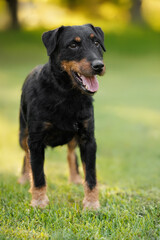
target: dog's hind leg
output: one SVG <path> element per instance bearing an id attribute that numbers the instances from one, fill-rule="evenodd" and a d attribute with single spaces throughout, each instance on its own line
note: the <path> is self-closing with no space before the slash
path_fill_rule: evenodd
<path id="1" fill-rule="evenodd" d="M 30 167 L 29 158 L 27 157 L 27 153 L 24 157 L 22 169 L 22 174 L 20 178 L 18 180 L 19 185 L 20 184 L 24 184 L 30 180 Z"/>
<path id="2" fill-rule="evenodd" d="M 26 125 L 21 112 L 20 113 L 20 132 L 19 139 L 20 145 L 25 152 L 25 155 L 23 160 L 22 173 L 21 177 L 18 179 L 18 183 L 23 184 L 25 184 L 28 180 L 29 182 L 30 176 L 30 161 L 28 153 L 27 138 L 28 140 L 28 133 Z"/>
<path id="3" fill-rule="evenodd" d="M 67 157 L 69 168 L 69 174 L 70 172 L 69 181 L 70 183 L 81 184 L 82 182 L 81 175 L 80 177 L 78 166 L 77 156 L 75 150 L 77 144 L 75 139 L 73 138 L 68 144 L 68 152 Z"/>

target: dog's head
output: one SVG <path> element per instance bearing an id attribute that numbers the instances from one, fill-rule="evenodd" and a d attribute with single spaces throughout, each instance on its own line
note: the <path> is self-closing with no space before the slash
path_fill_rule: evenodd
<path id="1" fill-rule="evenodd" d="M 104 42 L 104 34 L 100 27 L 95 27 L 90 24 L 80 26 L 74 26 L 70 27 L 70 26 L 65 27 L 63 26 L 54 30 L 46 32 L 42 35 L 42 39 L 45 46 L 46 46 L 48 55 L 52 58 L 52 56 L 56 62 L 61 66 L 62 70 L 67 72 L 71 79 L 74 86 L 79 88 L 83 92 L 88 94 L 92 94 L 97 91 L 99 86 L 97 78 L 97 75 L 103 75 L 105 71 L 105 67 L 103 61 L 103 51 L 105 51 Z"/>

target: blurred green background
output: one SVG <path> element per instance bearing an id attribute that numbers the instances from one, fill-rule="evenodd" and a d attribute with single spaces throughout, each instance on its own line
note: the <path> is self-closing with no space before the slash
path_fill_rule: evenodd
<path id="1" fill-rule="evenodd" d="M 104 57 L 106 65 L 106 75 L 99 79 L 100 85 L 99 91 L 95 97 L 96 133 L 98 145 L 98 157 L 97 159 L 99 179 L 103 182 L 115 185 L 123 183 L 125 185 L 132 184 L 134 187 L 134 182 L 143 187 L 148 185 L 159 186 L 160 180 L 159 172 L 160 156 L 159 146 L 160 134 L 160 44 L 160 2 L 156 0 L 133 1 L 129 0 L 111 0 L 105 1 L 101 0 L 87 1 L 60 0 L 48 1 L 7 0 L 0 3 L 1 22 L 0 43 L 0 146 L 1 172 L 9 171 L 13 174 L 19 175 L 20 170 L 22 153 L 18 145 L 18 127 L 19 105 L 21 91 L 21 87 L 26 76 L 34 66 L 46 62 L 48 58 L 46 52 L 41 40 L 41 34 L 47 29 L 52 29 L 62 24 L 81 24 L 89 22 L 101 27 L 105 32 L 105 43 L 107 51 Z M 50 156 L 48 158 L 53 158 L 56 163 L 57 156 L 56 153 L 54 157 Z M 65 155 L 64 151 L 59 148 L 60 154 Z M 60 157 L 65 161 L 64 156 Z"/>
<path id="2" fill-rule="evenodd" d="M 133 192 L 141 195 L 142 202 L 146 200 L 146 196 L 157 205 L 160 197 L 160 0 L 154 0 L 90 0 L 86 1 L 82 0 L 40 0 L 18 0 L 2 0 L 0 4 L 0 117 L 0 175 L 1 191 L 4 201 L 8 201 L 8 186 L 16 185 L 17 191 L 22 191 L 16 183 L 17 178 L 20 174 L 23 155 L 18 143 L 19 128 L 18 123 L 21 87 L 27 74 L 37 65 L 45 63 L 48 59 L 45 48 L 42 43 L 41 36 L 45 30 L 53 29 L 61 25 L 72 25 L 90 23 L 102 27 L 105 33 L 105 44 L 107 51 L 104 56 L 106 67 L 106 75 L 99 78 L 100 88 L 94 98 L 96 126 L 95 131 L 98 146 L 97 159 L 97 173 L 101 192 L 108 191 L 107 198 L 114 193 L 125 191 L 128 193 Z M 52 189 L 52 184 L 65 185 L 68 178 L 68 171 L 66 157 L 66 146 L 54 150 L 48 149 L 46 155 L 45 170 L 50 189 Z M 101 200 L 104 209 L 107 201 L 102 193 Z M 12 199 L 16 198 L 13 192 Z M 71 190 L 66 189 L 66 194 Z"/>

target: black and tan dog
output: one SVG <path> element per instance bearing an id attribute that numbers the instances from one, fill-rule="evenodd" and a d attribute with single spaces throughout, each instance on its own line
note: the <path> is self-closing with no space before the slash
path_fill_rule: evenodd
<path id="1" fill-rule="evenodd" d="M 46 185 L 44 173 L 44 155 L 46 146 L 54 147 L 61 145 L 68 144 L 68 160 L 70 171 L 70 181 L 79 184 L 81 180 L 78 169 L 77 158 L 74 148 L 78 145 L 80 149 L 81 157 L 85 176 L 84 189 L 85 195 L 83 203 L 85 208 L 95 209 L 99 208 L 98 192 L 97 185 L 95 164 L 96 166 L 96 143 L 94 135 L 94 116 L 92 95 L 98 90 L 99 85 L 96 75 L 103 75 L 105 70 L 103 59 L 103 51 L 105 51 L 104 42 L 104 35 L 101 28 L 88 24 L 87 25 L 67 27 L 63 26 L 57 29 L 50 31 L 44 33 L 42 37 L 43 42 L 47 50 L 49 57 L 49 61 L 47 64 L 38 66 L 29 74 L 23 86 L 22 91 L 20 113 L 20 145 L 25 151 L 24 163 L 23 168 L 23 173 L 19 181 L 21 183 L 25 182 L 31 174 L 31 189 L 32 197 L 31 206 L 45 207 L 49 201 L 46 192 Z"/>

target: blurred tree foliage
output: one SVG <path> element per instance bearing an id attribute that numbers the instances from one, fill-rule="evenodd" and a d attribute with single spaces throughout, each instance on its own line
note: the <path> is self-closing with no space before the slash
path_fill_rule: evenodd
<path id="1" fill-rule="evenodd" d="M 144 21 L 144 20 L 142 16 L 141 5 L 142 7 L 142 0 L 132 0 L 132 6 L 130 10 L 131 14 L 131 18 L 132 22 L 139 23 L 143 23 Z"/>
<path id="2" fill-rule="evenodd" d="M 18 19 L 18 0 L 6 0 L 8 7 L 11 19 L 11 22 L 10 27 L 13 29 L 19 29 L 20 27 L 20 25 Z"/>
<path id="3" fill-rule="evenodd" d="M 123 24 L 130 22 L 141 24 L 145 24 L 147 17 L 153 23 L 157 23 L 157 19 L 159 19 L 159 23 L 155 25 L 160 29 L 160 17 L 157 12 L 155 16 L 153 11 L 158 11 L 157 5 L 159 0 L 86 0 L 22 0 L 3 0 L 1 1 L 7 3 L 8 8 L 10 17 L 10 27 L 14 29 L 19 29 L 21 24 L 24 26 L 31 25 L 30 23 L 32 22 L 32 26 L 46 26 L 50 21 L 52 25 L 66 24 L 79 23 L 89 21 L 93 22 L 98 21 L 98 24 L 104 23 L 105 27 L 109 22 L 113 26 Z M 155 3 L 154 10 L 150 10 L 150 6 L 153 6 Z M 146 5 L 145 14 L 144 13 L 144 2 Z M 159 10 L 160 8 L 160 2 L 159 4 Z M 151 13 L 153 15 L 148 15 Z M 43 22 L 46 21 L 46 24 Z M 145 15 L 145 19 L 143 16 Z"/>
<path id="4" fill-rule="evenodd" d="M 142 0 L 86 0 L 61 0 L 61 4 L 63 5 L 64 4 L 69 8 L 73 10 L 75 10 L 80 7 L 83 8 L 84 12 L 86 12 L 90 14 L 91 16 L 95 17 L 99 15 L 98 11 L 97 10 L 97 6 L 104 3 L 112 3 L 120 7 L 125 5 L 129 6 L 128 5 L 131 7 L 127 10 L 130 11 L 131 17 L 131 21 L 135 23 L 141 23 L 144 21 L 143 19 L 141 10 Z M 53 2 L 55 1 L 53 0 L 52 0 Z"/>

